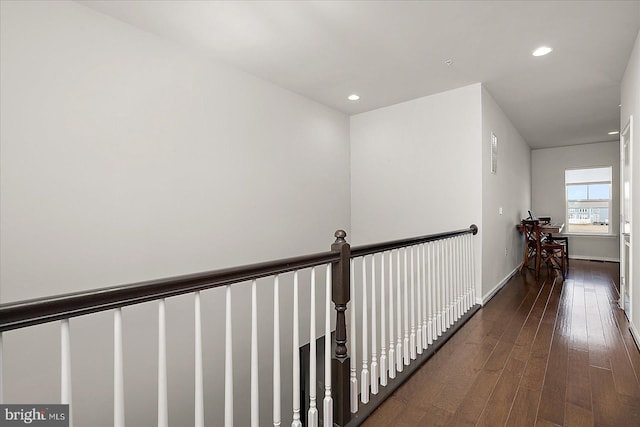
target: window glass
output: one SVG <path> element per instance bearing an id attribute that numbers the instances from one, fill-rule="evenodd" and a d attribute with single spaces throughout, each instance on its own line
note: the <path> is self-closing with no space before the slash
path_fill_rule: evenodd
<path id="1" fill-rule="evenodd" d="M 588 192 L 587 194 L 588 186 L 586 185 L 567 185 L 567 196 L 568 200 L 586 200 L 588 197 Z"/>
<path id="2" fill-rule="evenodd" d="M 606 184 L 590 184 L 588 188 L 588 195 L 590 200 L 601 199 L 610 199 L 610 184 Z"/>
<path id="3" fill-rule="evenodd" d="M 595 234 L 605 234 L 610 232 L 611 189 L 612 173 L 612 167 L 573 169 L 565 171 L 566 207 L 566 231 L 570 233 Z"/>

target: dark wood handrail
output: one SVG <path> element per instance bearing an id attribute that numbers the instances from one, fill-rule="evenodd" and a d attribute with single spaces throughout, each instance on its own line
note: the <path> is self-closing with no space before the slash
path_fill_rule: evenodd
<path id="1" fill-rule="evenodd" d="M 246 281 L 319 265 L 337 262 L 341 256 L 333 251 L 230 268 L 135 283 L 15 302 L 0 305 L 0 332 L 93 313 L 203 290 Z"/>
<path id="2" fill-rule="evenodd" d="M 469 228 L 446 232 L 416 237 L 397 240 L 374 244 L 360 246 L 351 248 L 351 258 L 363 256 L 371 254 L 419 244 L 443 239 L 465 234 L 471 234 L 476 235 L 478 231 L 478 227 L 474 224 L 469 227 Z"/>
<path id="3" fill-rule="evenodd" d="M 15 302 L 0 305 L 0 332 L 98 312 L 179 295 L 218 287 L 330 263 L 335 264 L 342 260 L 344 265 L 344 255 L 337 246 L 333 251 L 205 272 L 84 291 Z M 473 225 L 466 229 L 362 246 L 350 249 L 350 258 L 470 233 L 477 234 L 478 228 Z"/>

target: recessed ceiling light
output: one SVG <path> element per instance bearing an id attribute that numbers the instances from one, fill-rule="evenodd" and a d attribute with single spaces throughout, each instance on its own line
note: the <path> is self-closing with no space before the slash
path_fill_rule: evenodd
<path id="1" fill-rule="evenodd" d="M 360 96 L 356 94 L 352 94 L 348 96 L 348 100 L 352 101 L 356 101 L 360 99 Z"/>
<path id="2" fill-rule="evenodd" d="M 548 54 L 553 50 L 551 47 L 543 46 L 538 48 L 533 51 L 532 55 L 537 57 L 539 56 L 543 56 Z"/>
<path id="3" fill-rule="evenodd" d="M 615 135 L 619 134 L 619 131 L 612 131 L 607 133 L 610 135 Z"/>

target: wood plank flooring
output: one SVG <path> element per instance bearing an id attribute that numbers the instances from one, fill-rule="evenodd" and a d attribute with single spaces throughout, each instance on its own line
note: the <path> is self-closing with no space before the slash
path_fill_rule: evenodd
<path id="1" fill-rule="evenodd" d="M 632 339 L 624 313 L 617 308 L 619 265 L 614 263 L 572 260 L 569 275 L 564 281 L 559 276 L 543 273 L 538 284 L 529 272 L 524 276 L 518 274 L 422 367 L 362 424 L 370 426 L 640 426 L 640 354 Z"/>

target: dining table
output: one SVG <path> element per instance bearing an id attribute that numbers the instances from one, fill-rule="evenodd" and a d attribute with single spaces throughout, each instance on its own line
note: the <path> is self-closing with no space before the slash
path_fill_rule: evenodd
<path id="1" fill-rule="evenodd" d="M 540 222 L 539 227 L 540 231 L 544 234 L 550 235 L 554 233 L 561 233 L 564 228 L 564 223 L 544 223 Z M 524 229 L 521 222 L 516 225 L 517 230 L 522 233 Z"/>

